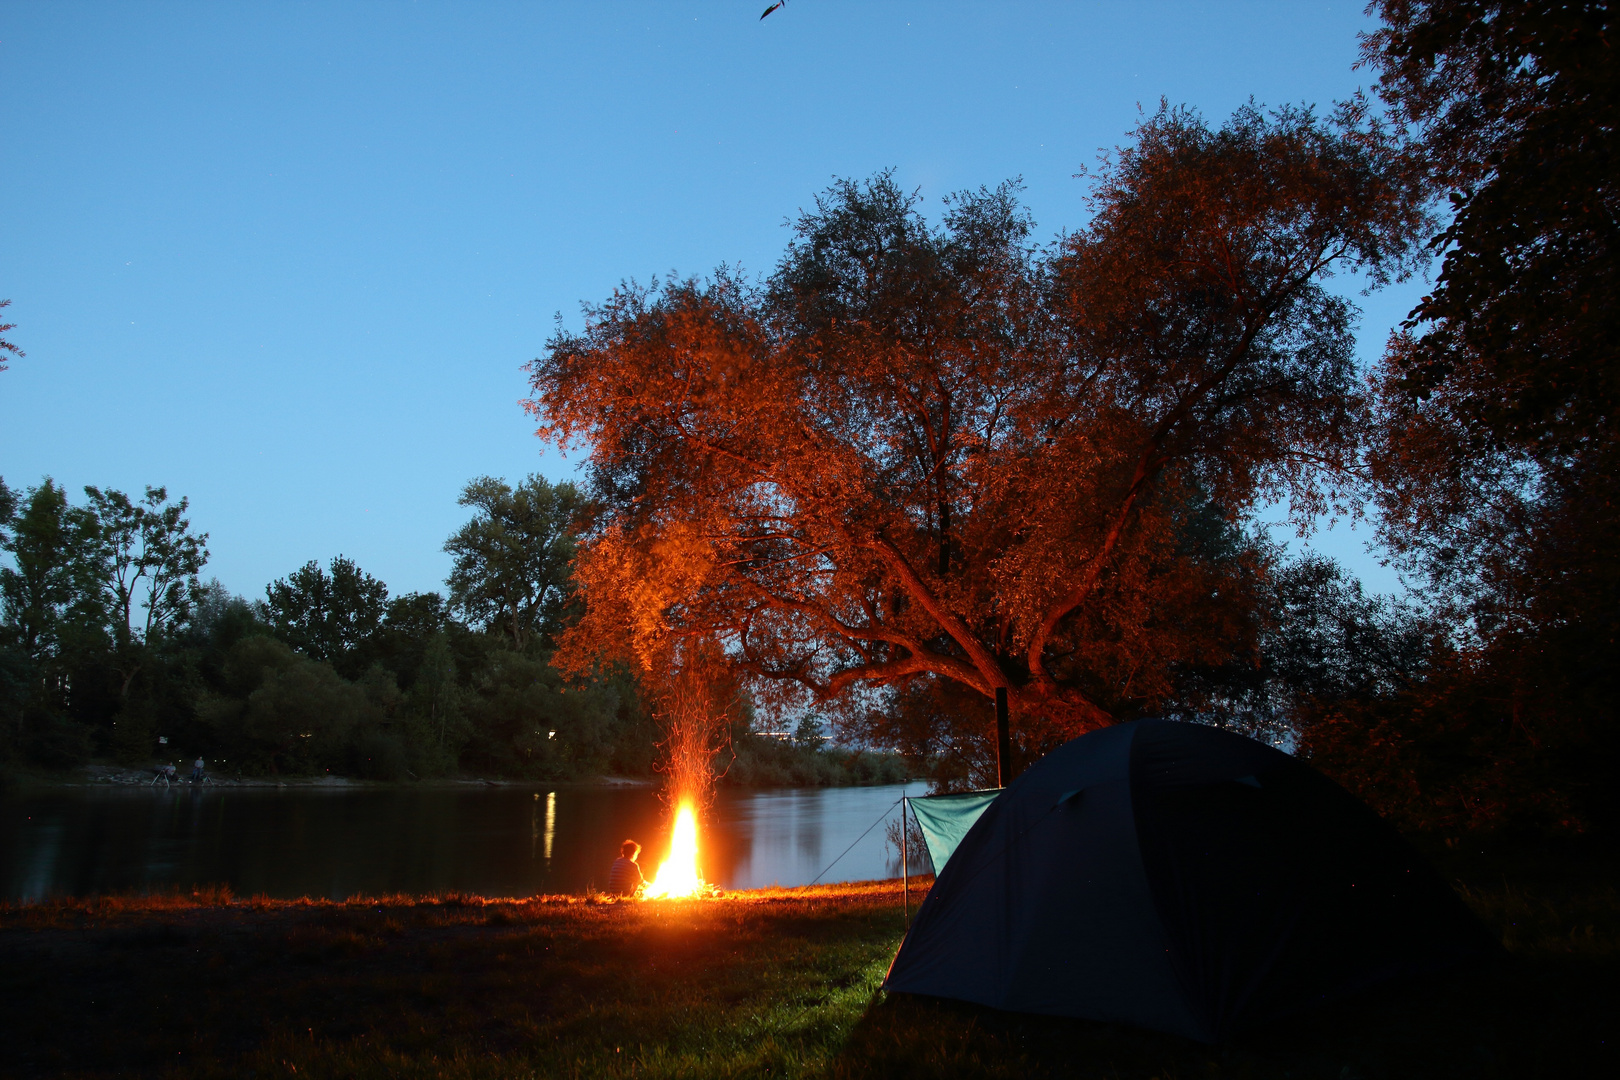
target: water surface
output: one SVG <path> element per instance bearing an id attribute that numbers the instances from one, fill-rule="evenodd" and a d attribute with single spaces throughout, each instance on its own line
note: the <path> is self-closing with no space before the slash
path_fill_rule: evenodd
<path id="1" fill-rule="evenodd" d="M 578 892 L 604 884 L 619 843 L 630 837 L 645 845 L 641 862 L 649 878 L 667 849 L 667 810 L 652 789 L 591 787 L 351 790 L 310 788 L 181 788 L 52 789 L 0 799 L 0 899 L 13 901 L 224 884 L 240 895 L 347 897 L 358 894 L 464 892 L 493 896 Z M 703 821 L 701 867 L 706 879 L 730 889 L 785 885 L 880 878 L 900 873 L 882 821 L 902 794 L 923 795 L 925 783 L 859 788 L 723 791 Z"/>

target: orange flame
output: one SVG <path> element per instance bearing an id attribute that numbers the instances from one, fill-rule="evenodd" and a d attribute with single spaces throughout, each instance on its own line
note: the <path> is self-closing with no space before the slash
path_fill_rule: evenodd
<path id="1" fill-rule="evenodd" d="M 655 880 L 647 886 L 644 896 L 648 898 L 675 898 L 692 896 L 701 892 L 704 886 L 697 864 L 698 845 L 696 815 L 691 799 L 682 799 L 678 807 L 672 834 L 670 855 L 660 866 Z"/>

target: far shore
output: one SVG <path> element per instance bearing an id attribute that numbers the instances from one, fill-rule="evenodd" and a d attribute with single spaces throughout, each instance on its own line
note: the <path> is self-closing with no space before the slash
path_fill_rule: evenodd
<path id="1" fill-rule="evenodd" d="M 662 786 L 661 779 L 602 775 L 553 780 L 464 775 L 385 781 L 335 775 L 243 776 L 205 772 L 205 780 L 199 784 L 189 781 L 189 768 L 179 771 L 166 790 L 258 789 L 379 790 L 466 790 L 478 788 L 507 788 L 533 790 L 552 790 L 561 788 L 654 789 Z M 166 789 L 161 781 L 154 783 L 155 769 L 97 763 L 62 772 L 13 771 L 0 779 L 0 793 L 8 787 L 15 789 Z M 749 785 L 728 785 L 750 790 L 776 789 L 785 785 Z"/>
<path id="2" fill-rule="evenodd" d="M 489 787 L 533 789 L 553 789 L 561 787 L 654 788 L 660 784 L 655 779 L 602 775 L 560 780 L 493 778 L 473 775 L 385 781 L 346 777 L 333 774 L 289 776 L 243 776 L 206 773 L 204 782 L 194 783 L 188 780 L 190 769 L 181 769 L 167 789 L 201 790 L 231 788 L 279 789 L 284 788 L 377 790 L 405 789 L 416 790 L 460 790 Z M 21 788 L 165 788 L 161 781 L 154 784 L 155 769 L 92 763 L 67 772 L 48 773 L 44 772 L 12 773 L 12 779 Z"/>

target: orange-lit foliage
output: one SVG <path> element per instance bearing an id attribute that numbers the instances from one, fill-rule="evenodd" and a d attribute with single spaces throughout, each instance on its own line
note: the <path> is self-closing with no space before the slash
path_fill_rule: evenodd
<path id="1" fill-rule="evenodd" d="M 593 493 L 605 511 L 578 564 L 588 611 L 564 643 L 564 661 L 584 666 L 599 652 L 637 656 L 650 667 L 672 639 L 716 640 L 757 686 L 792 685 L 829 698 L 849 688 L 935 675 L 988 695 L 1005 685 L 1024 733 L 1052 739 L 1110 722 L 1117 702 L 1161 694 L 1174 663 L 1218 662 L 1242 643 L 1233 609 L 1242 560 L 1220 565 L 1188 537 L 1190 512 L 1229 524 L 1259 497 L 1289 494 L 1309 512 L 1351 448 L 1359 409 L 1348 305 L 1320 285 L 1333 266 L 1359 266 L 1376 277 L 1398 269 L 1423 224 L 1392 148 L 1348 113 L 1329 123 L 1293 110 L 1267 117 L 1248 108 L 1217 132 L 1186 111 L 1161 110 L 1098 173 L 1089 227 L 1041 250 L 1011 185 L 953 197 L 940 227 L 929 227 L 890 176 L 834 186 L 803 218 L 775 275 L 758 287 L 723 269 L 711 279 L 625 287 L 590 312 L 582 334 L 560 332 L 530 368 L 541 437 L 589 449 Z"/>

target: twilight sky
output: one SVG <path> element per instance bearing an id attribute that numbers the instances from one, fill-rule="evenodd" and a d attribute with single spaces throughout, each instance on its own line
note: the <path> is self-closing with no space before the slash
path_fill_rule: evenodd
<path id="1" fill-rule="evenodd" d="M 474 475 L 569 477 L 575 468 L 533 438 L 521 365 L 541 351 L 557 316 L 578 327 L 580 302 L 602 300 L 622 278 L 705 273 L 722 262 L 768 273 L 788 237 L 782 224 L 836 176 L 864 177 L 888 166 L 925 196 L 932 217 L 944 193 L 1022 175 L 1041 238 L 1083 225 L 1084 182 L 1073 177 L 1163 98 L 1196 106 L 1217 125 L 1242 101 L 1313 103 L 1325 110 L 1371 80 L 1354 70 L 1362 3 L 851 3 L 793 0 L 761 23 L 764 0 L 699 3 L 53 4 L 0 0 L 0 288 L 13 341 L 29 354 L 0 375 L 0 475 L 15 489 L 53 475 L 78 502 L 83 484 L 188 495 L 194 526 L 210 534 L 208 575 L 249 597 L 306 561 L 346 554 L 398 592 L 443 588 L 443 540 L 466 518 L 455 497 Z M 1362 299 L 1361 353 L 1369 361 L 1422 290 L 1417 282 Z M 1383 590 L 1395 583 L 1343 526 L 1314 540 Z"/>

